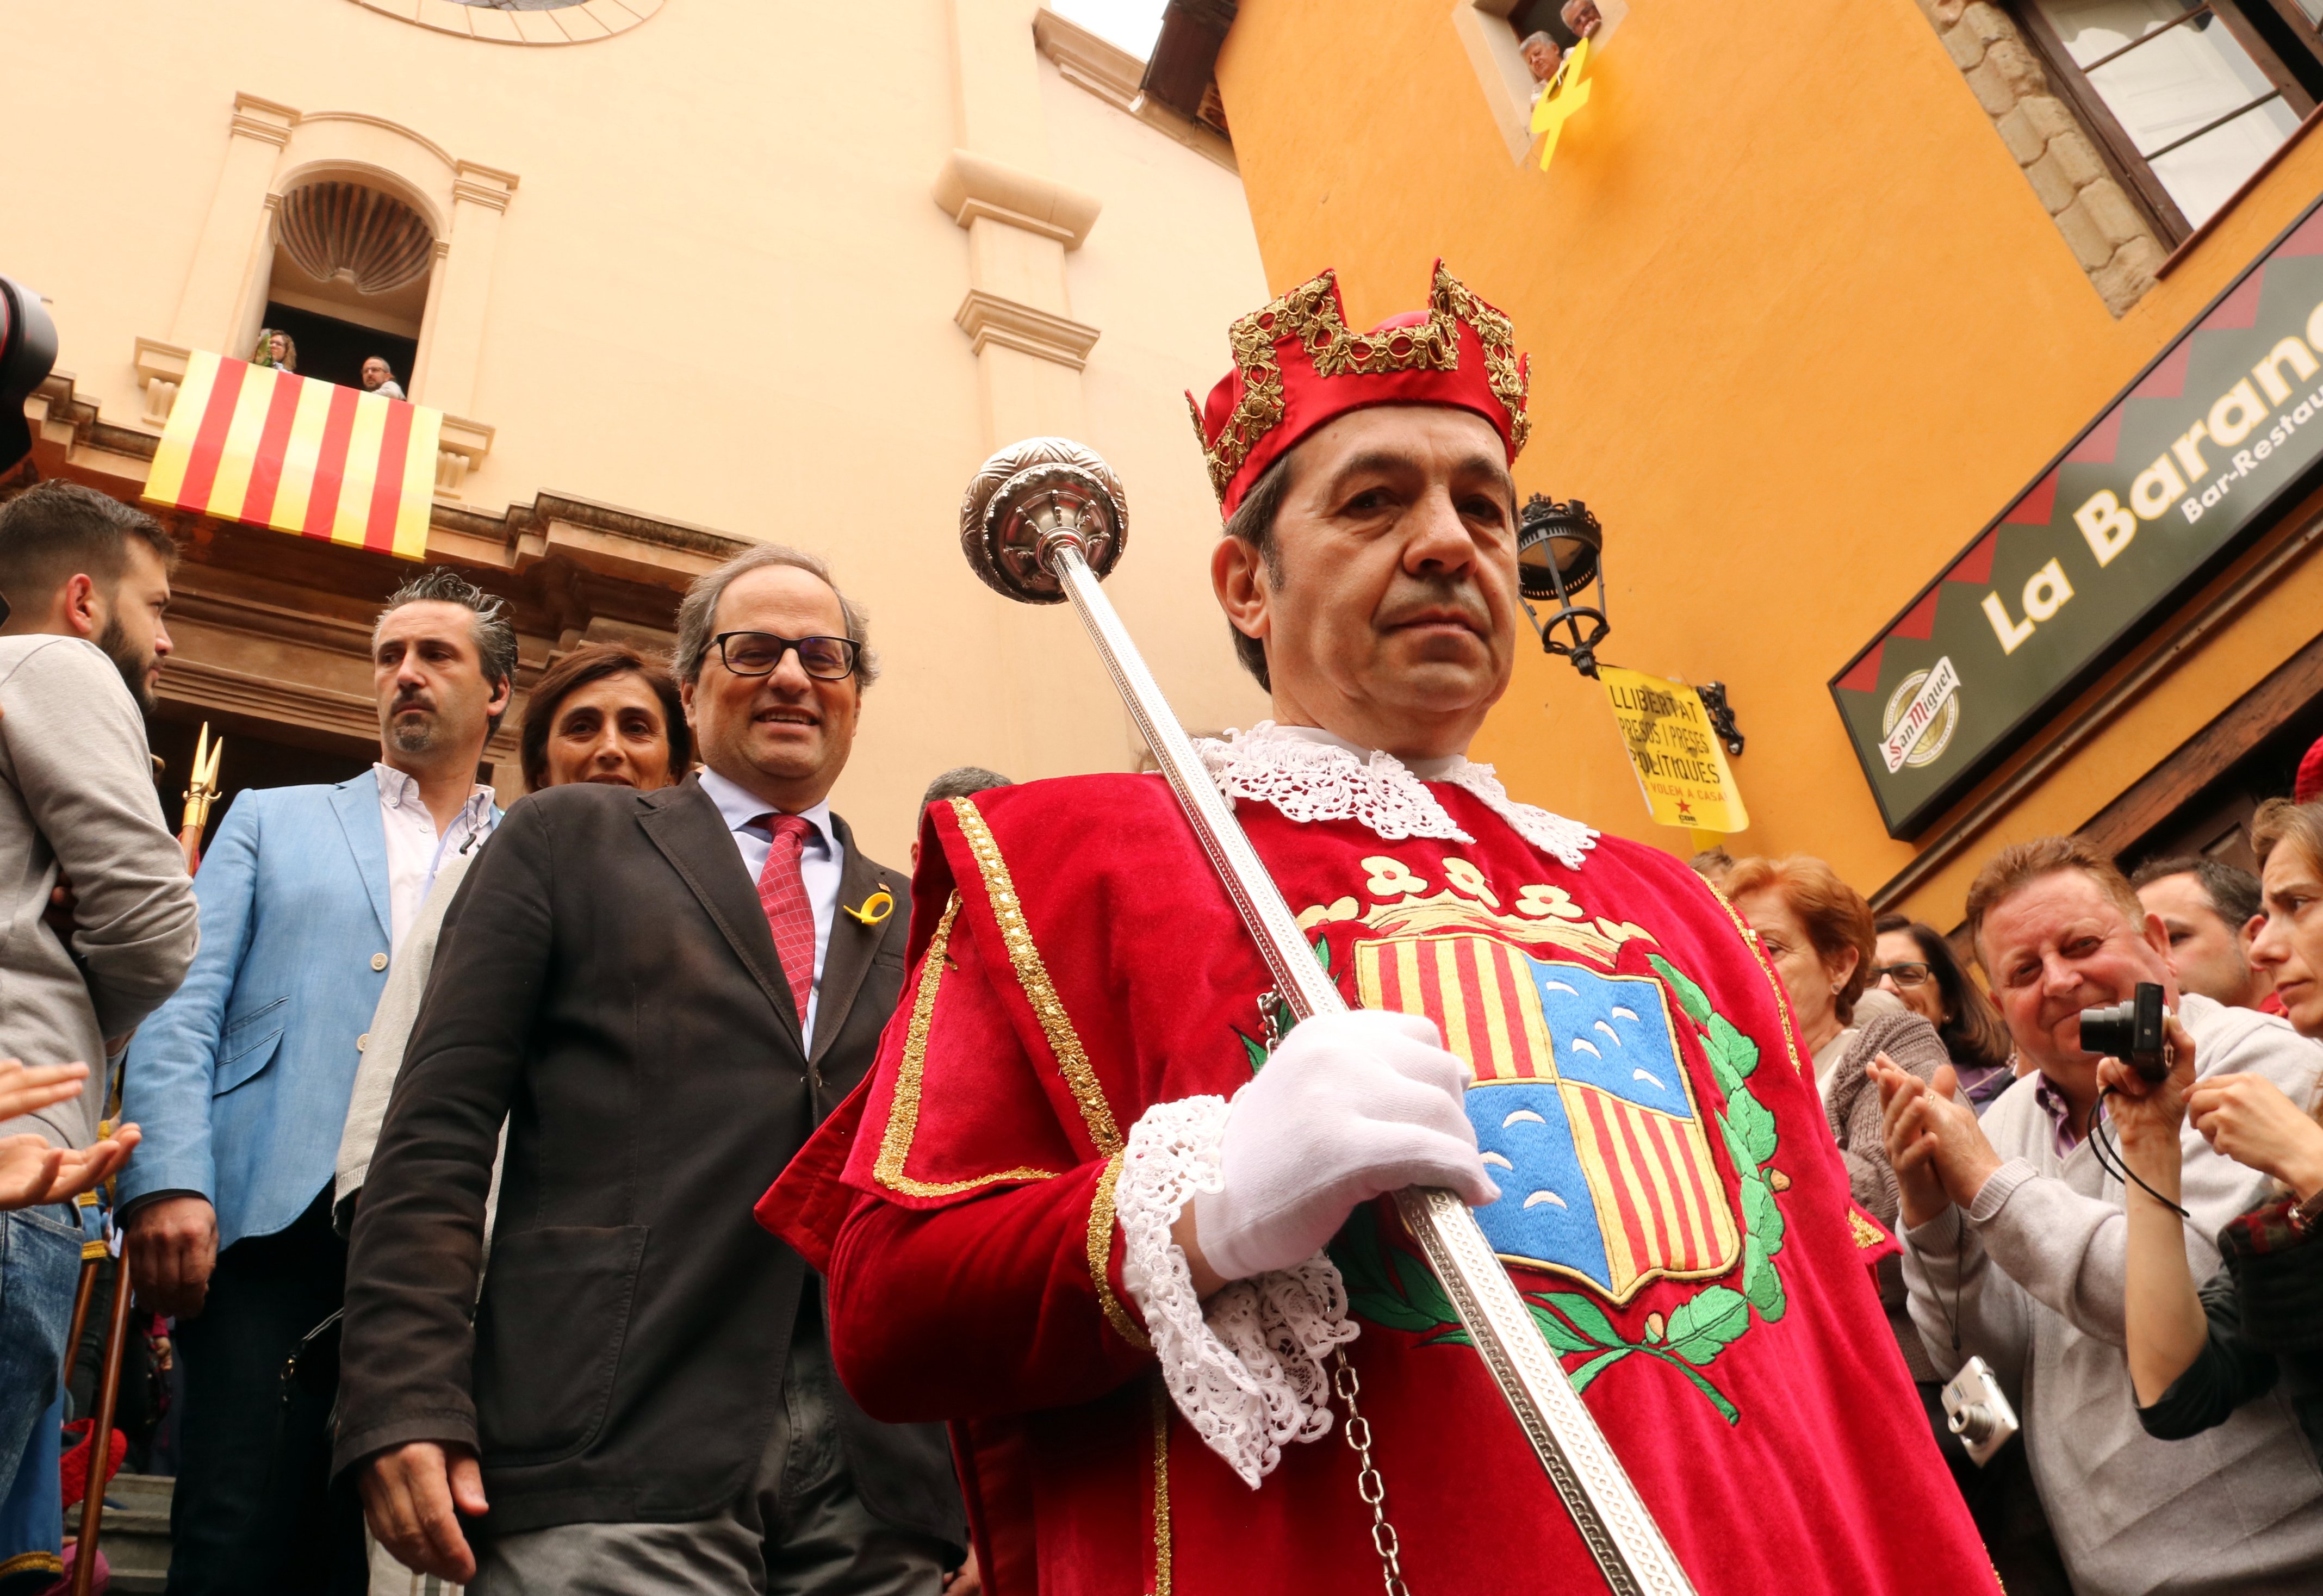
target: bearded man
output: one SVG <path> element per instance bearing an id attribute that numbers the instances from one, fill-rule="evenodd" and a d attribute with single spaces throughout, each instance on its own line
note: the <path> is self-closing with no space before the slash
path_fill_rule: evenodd
<path id="1" fill-rule="evenodd" d="M 0 1056 L 81 1084 L 0 1117 L 0 1144 L 18 1165 L 33 1150 L 55 1164 L 17 1197 L 22 1211 L 0 1214 L 0 1526 L 40 1519 L 14 1489 L 55 1491 L 60 1371 L 84 1239 L 72 1196 L 106 1178 L 135 1142 L 134 1128 L 101 1139 L 109 1051 L 177 986 L 193 956 L 197 934 L 193 889 L 157 798 L 143 719 L 170 639 L 163 619 L 177 547 L 151 518 L 84 485 L 41 482 L 0 506 L 0 857 L 13 860 L 0 950 Z M 10 1545 L 0 1529 L 0 1568 L 32 1573 L 60 1569 L 53 1510 L 30 1546 Z"/>
<path id="2" fill-rule="evenodd" d="M 369 1022 L 400 949 L 445 859 L 479 845 L 500 818 L 491 789 L 476 782 L 483 746 L 510 704 L 518 640 L 500 602 L 450 570 L 435 569 L 399 587 L 377 620 L 371 646 L 381 749 L 371 770 L 341 784 L 244 791 L 221 821 L 196 883 L 203 945 L 184 984 L 137 1034 L 125 1068 L 124 1114 L 143 1123 L 146 1139 L 117 1192 L 127 1226 L 127 1259 L 141 1304 L 179 1317 L 175 1344 L 184 1363 L 180 1471 L 172 1505 L 171 1593 L 364 1590 L 361 1511 L 350 1489 L 326 1503 L 335 1345 L 310 1346 L 341 1309 L 347 1253 L 330 1216 L 337 1151 Z M 283 1379 L 295 1353 L 301 1377 Z"/>
<path id="3" fill-rule="evenodd" d="M 761 1217 L 827 1270 L 837 1371 L 872 1414 L 950 1421 L 986 1578 L 997 1593 L 1359 1589 L 1593 1590 L 1593 1561 L 1385 1195 L 1415 1183 L 1463 1194 L 1700 1591 L 1740 1596 L 1803 1591 L 1991 1592 L 1996 1587 L 1864 1271 L 1887 1238 L 1856 1212 L 1774 977 L 1743 926 L 1680 861 L 1518 802 L 1466 750 L 1510 678 L 1520 610 L 1513 462 L 1525 436 L 1526 371 L 1508 321 L 1438 266 L 1428 310 L 1354 333 L 1327 272 L 1235 324 L 1235 366 L 1196 416 L 1226 521 L 1211 571 L 1238 650 L 1273 699 L 1273 720 L 1201 748 L 1213 776 L 1356 1013 L 1289 1024 L 1259 953 L 1161 780 L 1124 775 L 1034 783 L 931 805 L 923 830 L 908 989 L 873 1077 L 761 1202 Z"/>

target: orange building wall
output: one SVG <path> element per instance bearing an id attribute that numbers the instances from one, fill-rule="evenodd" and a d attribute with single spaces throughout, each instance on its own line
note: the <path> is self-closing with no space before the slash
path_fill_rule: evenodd
<path id="1" fill-rule="evenodd" d="M 1584 499 L 1606 526 L 1613 663 L 1728 686 L 1749 747 L 1735 766 L 1754 821 L 1732 851 L 1822 853 L 1868 893 L 1911 861 L 1914 847 L 1887 839 L 1830 697 L 1826 682 L 2323 188 L 2323 140 L 2297 147 L 2155 290 L 2117 321 L 2099 298 L 1923 14 L 1909 0 L 1799 0 L 1784 9 L 1639 0 L 1593 69 L 1593 100 L 1568 126 L 1550 171 L 1511 164 L 1443 0 L 1244 0 L 1217 68 L 1270 284 L 1277 291 L 1333 264 L 1356 326 L 1419 304 L 1434 255 L 1510 314 L 1533 361 L 1533 441 L 1515 470 L 1520 490 Z M 1973 867 L 2003 840 L 2080 824 L 2310 637 L 2323 613 L 2323 573 L 2301 568 L 2287 588 L 2182 665 L 1905 905 L 1951 926 Z M 1684 853 L 1686 835 L 1651 824 L 1602 693 L 1562 663 L 1529 651 L 1478 748 L 1526 798 Z"/>

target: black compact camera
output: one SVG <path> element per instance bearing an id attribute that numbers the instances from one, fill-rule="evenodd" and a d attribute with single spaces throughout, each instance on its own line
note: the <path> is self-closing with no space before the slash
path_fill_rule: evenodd
<path id="1" fill-rule="evenodd" d="M 2117 1004 L 2096 1005 L 2082 1010 L 2080 1019 L 2080 1044 L 2085 1052 L 2120 1059 L 2150 1083 L 2166 1079 L 2173 1061 L 2167 1040 L 2163 987 L 2157 984 L 2143 981 L 2136 986 L 2132 998 Z"/>

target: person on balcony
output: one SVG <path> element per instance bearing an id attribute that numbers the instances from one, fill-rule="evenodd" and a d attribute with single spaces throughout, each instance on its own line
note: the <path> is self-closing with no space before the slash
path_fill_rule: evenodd
<path id="1" fill-rule="evenodd" d="M 255 366 L 278 368 L 294 374 L 298 369 L 298 359 L 295 343 L 289 334 L 276 329 L 262 329 L 251 362 Z"/>
<path id="2" fill-rule="evenodd" d="M 360 379 L 365 390 L 379 393 L 390 399 L 401 400 L 406 398 L 404 390 L 395 380 L 390 362 L 382 356 L 375 354 L 364 360 Z"/>

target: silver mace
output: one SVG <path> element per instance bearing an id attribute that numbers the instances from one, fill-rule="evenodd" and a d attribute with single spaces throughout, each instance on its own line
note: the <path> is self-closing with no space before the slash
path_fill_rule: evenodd
<path id="1" fill-rule="evenodd" d="M 1126 543 L 1125 495 L 1105 460 L 1071 439 L 1035 436 L 993 454 L 969 486 L 961 510 L 961 542 L 969 564 L 983 582 L 1011 599 L 1038 605 L 1070 601 L 1293 1014 L 1301 1019 L 1348 1008 L 1178 722 L 1099 583 L 1118 562 Z M 1615 1596 L 1691 1596 L 1694 1588 L 1608 1441 L 1535 1327 L 1531 1316 L 1466 1205 L 1448 1189 L 1413 1188 L 1396 1194 L 1397 1210 L 1421 1248 Z"/>

